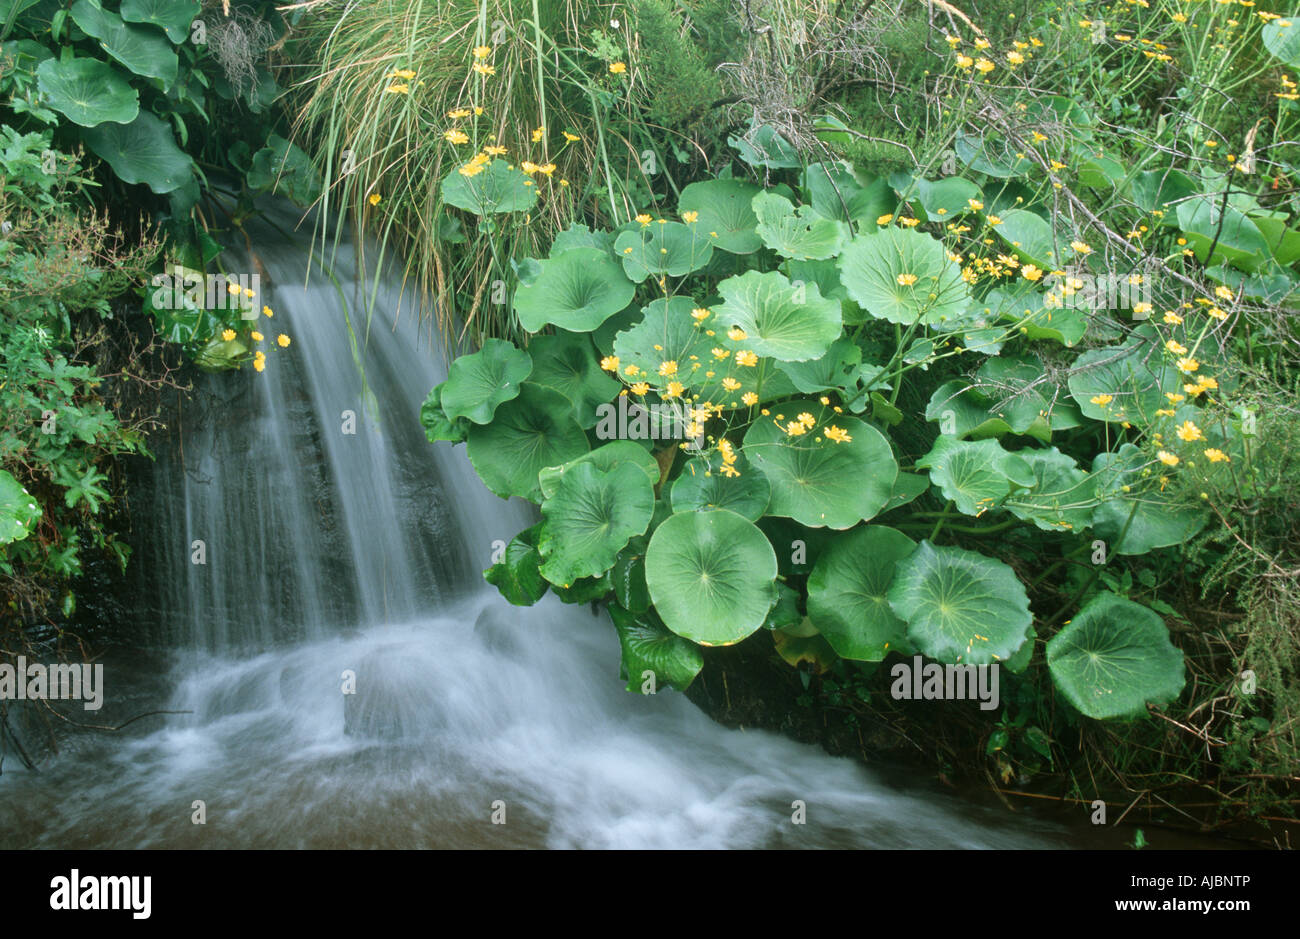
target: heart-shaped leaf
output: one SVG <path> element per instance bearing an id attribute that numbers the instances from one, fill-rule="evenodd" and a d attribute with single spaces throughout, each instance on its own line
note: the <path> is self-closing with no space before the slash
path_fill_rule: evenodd
<path id="1" fill-rule="evenodd" d="M 639 469 L 646 477 L 652 487 L 658 484 L 660 477 L 659 465 L 652 454 L 637 442 L 630 440 L 613 440 L 565 464 L 546 467 L 539 473 L 539 484 L 543 496 L 548 499 L 557 491 L 560 481 L 569 469 L 581 464 L 591 464 L 602 472 L 608 472 L 621 465 L 630 465 Z"/>
<path id="2" fill-rule="evenodd" d="M 735 254 L 750 254 L 762 247 L 762 241 L 755 230 L 757 219 L 751 207 L 751 201 L 761 190 L 759 186 L 743 180 L 733 179 L 717 179 L 693 183 L 683 188 L 678 206 L 679 213 L 696 212 L 698 217 L 693 227 L 710 238 L 713 247 Z"/>
<path id="3" fill-rule="evenodd" d="M 170 42 L 156 31 L 143 27 L 129 25 L 117 14 L 106 10 L 90 0 L 76 0 L 70 10 L 71 19 L 88 35 L 98 40 L 102 48 L 134 74 L 162 80 L 164 92 L 176 81 L 178 68 L 178 57 Z"/>
<path id="4" fill-rule="evenodd" d="M 635 286 L 624 274 L 621 266 L 605 252 L 595 248 L 575 248 L 540 263 L 540 272 L 533 282 L 519 285 L 514 298 L 514 306 L 524 329 L 534 333 L 549 323 L 574 332 L 592 331 L 609 317 L 623 310 L 633 298 Z"/>
<path id="5" fill-rule="evenodd" d="M 915 542 L 895 529 L 879 525 L 869 525 L 837 535 L 818 560 L 808 581 L 808 614 L 814 625 L 841 657 L 862 661 L 882 661 L 890 652 L 909 653 L 910 649 L 906 637 L 906 624 L 893 611 L 888 602 L 889 587 L 893 579 L 897 562 L 908 556 L 916 547 Z"/>
<path id="6" fill-rule="evenodd" d="M 537 200 L 537 188 L 526 174 L 501 159 L 497 159 L 471 176 L 459 171 L 465 167 L 454 169 L 444 178 L 441 187 L 441 196 L 446 203 L 477 215 L 522 211 L 532 208 Z"/>
<path id="7" fill-rule="evenodd" d="M 478 352 L 458 357 L 451 365 L 446 382 L 442 384 L 441 407 L 452 421 L 464 417 L 477 424 L 489 424 L 499 405 L 518 396 L 522 384 L 533 370 L 533 361 L 528 352 L 522 351 L 506 340 L 488 338 Z"/>
<path id="8" fill-rule="evenodd" d="M 193 21 L 200 11 L 200 3 L 196 0 L 123 0 L 120 11 L 122 19 L 128 22 L 154 25 L 164 30 L 171 41 L 176 44 L 184 42 L 189 36 Z"/>
<path id="9" fill-rule="evenodd" d="M 652 485 L 640 468 L 623 463 L 603 471 L 590 462 L 580 462 L 564 473 L 554 494 L 541 505 L 543 520 L 538 533 L 537 546 L 543 561 L 538 570 L 549 582 L 567 587 L 582 577 L 598 576 L 613 567 L 619 554 L 633 536 L 644 533 L 652 517 L 655 499 Z"/>
<path id="10" fill-rule="evenodd" d="M 856 236 L 844 249 L 839 259 L 842 282 L 851 298 L 874 317 L 901 324 L 910 324 L 920 320 L 929 323 L 938 323 L 961 316 L 969 301 L 969 293 L 958 264 L 950 258 L 943 244 L 930 236 L 914 230 L 887 227 L 873 234 Z"/>
<path id="11" fill-rule="evenodd" d="M 1069 624 L 1046 644 L 1046 660 L 1055 685 L 1080 712 L 1095 719 L 1123 718 L 1145 716 L 1147 702 L 1162 706 L 1176 699 L 1185 685 L 1183 654 L 1171 644 L 1167 627 L 1156 613 L 1144 606 L 1107 592 L 1098 595 L 1076 614 Z"/>
<path id="12" fill-rule="evenodd" d="M 310 206 L 320 195 L 322 184 L 321 178 L 308 154 L 296 145 L 279 135 L 271 134 L 267 141 L 267 145 L 254 154 L 246 180 L 249 187 L 255 190 L 264 190 L 282 194 L 301 207 Z"/>
<path id="13" fill-rule="evenodd" d="M 712 240 L 707 232 L 697 223 L 690 225 L 662 220 L 631 230 L 623 231 L 615 241 L 615 256 L 620 259 L 627 277 L 639 284 L 651 277 L 658 279 L 666 275 L 680 277 L 702 268 L 710 262 L 712 255 Z"/>
<path id="14" fill-rule="evenodd" d="M 530 380 L 559 392 L 571 402 L 575 419 L 586 429 L 595 426 L 599 419 L 598 408 L 616 396 L 622 386 L 601 369 L 590 340 L 587 335 L 562 331 L 555 335 L 534 336 L 529 344 L 528 353 L 532 356 L 533 368 Z"/>
<path id="15" fill-rule="evenodd" d="M 889 595 L 891 609 L 908 624 L 907 637 L 912 646 L 928 657 L 949 664 L 991 664 L 1009 659 L 1022 645 L 1032 620 L 1025 589 L 1009 565 L 972 551 L 951 547 L 936 547 L 926 540 L 908 557 L 899 561 Z"/>
<path id="16" fill-rule="evenodd" d="M 1270 20 L 1261 29 L 1261 38 L 1265 47 L 1271 54 L 1290 68 L 1300 68 L 1300 24 L 1300 13 L 1289 18 L 1283 17 Z"/>
<path id="17" fill-rule="evenodd" d="M 829 219 L 851 223 L 860 231 L 874 231 L 877 227 L 877 218 L 893 212 L 898 199 L 885 180 L 857 172 L 847 162 L 836 161 L 810 164 L 804 174 L 802 183 L 809 202 L 818 213 Z"/>
<path id="18" fill-rule="evenodd" d="M 827 259 L 838 255 L 850 231 L 845 223 L 827 218 L 819 213 L 810 205 L 796 207 L 782 196 L 769 192 L 761 192 L 753 197 L 751 205 L 757 221 L 756 232 L 766 245 L 784 257 L 802 259 Z"/>
<path id="19" fill-rule="evenodd" d="M 1050 224 L 1036 213 L 1023 209 L 1006 209 L 999 216 L 1001 222 L 992 230 L 1023 259 L 1046 271 L 1050 271 L 1058 267 L 1056 238 Z"/>
<path id="20" fill-rule="evenodd" d="M 1004 505 L 1017 518 L 1030 521 L 1042 530 L 1079 532 L 1091 526 L 1096 498 L 1096 480 L 1082 471 L 1071 457 L 1053 447 L 1043 450 L 1021 450 L 1015 454 L 1028 464 L 1034 477 L 1034 483 L 1027 492 L 1019 492 L 1006 499 Z"/>
<path id="21" fill-rule="evenodd" d="M 768 514 L 789 517 L 809 527 L 848 528 L 879 513 L 891 496 L 898 468 L 888 441 L 877 429 L 856 418 L 834 413 L 814 400 L 794 400 L 780 404 L 780 412 L 754 422 L 744 438 L 744 454 L 767 478 L 772 488 Z M 790 435 L 791 424 L 804 428 Z"/>
<path id="22" fill-rule="evenodd" d="M 797 390 L 808 395 L 830 390 L 839 390 L 846 393 L 855 391 L 861 374 L 862 349 L 846 337 L 835 340 L 827 351 L 818 358 L 800 362 L 778 362 L 776 366 L 789 377 Z"/>
<path id="23" fill-rule="evenodd" d="M 927 454 L 916 462 L 917 467 L 929 469 L 932 481 L 962 514 L 978 516 L 989 509 L 997 507 L 1015 490 L 1032 486 L 1035 478 L 1028 464 L 1021 458 L 1004 450 L 996 440 L 964 441 L 941 435 Z"/>
<path id="24" fill-rule="evenodd" d="M 570 403 L 553 390 L 531 383 L 524 383 L 519 396 L 499 406 L 490 425 L 473 425 L 468 435 L 467 454 L 477 473 L 491 491 L 504 498 L 519 496 L 540 504 L 542 495 L 538 477 L 542 468 L 566 463 L 588 452 L 589 446 L 585 433 L 572 417 Z"/>
<path id="25" fill-rule="evenodd" d="M 147 111 L 142 111 L 128 124 L 106 122 L 89 129 L 82 134 L 87 147 L 111 166 L 118 177 L 128 183 L 146 183 L 154 193 L 164 194 L 180 188 L 193 179 L 194 165 L 190 157 L 177 146 L 170 126 Z"/>
<path id="26" fill-rule="evenodd" d="M 756 127 L 752 126 L 743 137 L 728 137 L 728 144 L 737 150 L 741 159 L 752 166 L 761 166 L 773 169 L 794 168 L 802 165 L 798 152 L 774 127 L 767 123 Z"/>
<path id="27" fill-rule="evenodd" d="M 770 486 L 765 476 L 740 456 L 732 468 L 738 475 L 723 474 L 721 458 L 716 455 L 712 458 L 697 458 L 686 463 L 672 487 L 671 494 L 673 513 L 719 509 L 727 509 L 755 522 L 765 514 L 770 498 Z"/>
<path id="28" fill-rule="evenodd" d="M 546 592 L 549 586 L 539 571 L 541 558 L 534 544 L 539 525 L 522 531 L 506 546 L 502 560 L 485 571 L 484 576 L 487 582 L 497 587 L 503 598 L 513 605 L 530 606 L 537 602 Z"/>
<path id="29" fill-rule="evenodd" d="M 1198 507 L 1174 503 L 1161 491 L 1154 477 L 1144 478 L 1141 471 L 1151 462 L 1137 446 L 1125 443 L 1117 451 L 1098 454 L 1093 461 L 1091 482 L 1101 503 L 1093 509 L 1092 523 L 1097 536 L 1106 541 L 1110 552 L 1123 555 L 1142 555 L 1154 549 L 1185 543 L 1206 524 L 1209 515 Z"/>
<path id="30" fill-rule="evenodd" d="M 776 557 L 770 542 L 753 523 L 732 511 L 720 510 L 674 514 L 658 526 L 651 538 L 646 557 L 646 577 L 650 595 L 666 626 L 673 632 L 704 646 L 733 645 L 761 627 L 776 598 L 774 583 L 777 575 Z"/>
<path id="31" fill-rule="evenodd" d="M 1156 345 L 1135 332 L 1124 345 L 1089 350 L 1078 357 L 1071 367 L 1068 382 L 1070 393 L 1085 416 L 1096 420 L 1114 422 L 1152 420 L 1155 411 L 1168 405 L 1164 394 L 1178 391 L 1180 383 L 1177 370 L 1165 360 L 1163 353 Z"/>
<path id="32" fill-rule="evenodd" d="M 719 283 L 718 290 L 724 301 L 715 311 L 719 322 L 740 327 L 746 334 L 745 345 L 757 354 L 788 362 L 815 359 L 822 356 L 842 331 L 841 308 L 837 301 L 824 299 L 812 283 L 796 290 L 785 276 L 777 272 L 749 271 L 741 275 L 728 278 Z"/>
<path id="33" fill-rule="evenodd" d="M 74 123 L 89 128 L 107 122 L 125 124 L 134 120 L 140 112 L 138 93 L 120 73 L 99 59 L 79 58 L 63 59 L 51 58 L 41 62 L 37 69 L 38 88 L 51 108 L 63 114 Z"/>

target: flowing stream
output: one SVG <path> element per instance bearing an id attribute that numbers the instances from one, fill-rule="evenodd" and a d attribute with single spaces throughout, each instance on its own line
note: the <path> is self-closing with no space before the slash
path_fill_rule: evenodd
<path id="1" fill-rule="evenodd" d="M 98 713 L 62 706 L 77 721 L 113 725 L 152 709 L 185 712 L 145 717 L 115 734 L 72 732 L 30 773 L 9 752 L 0 777 L 0 847 L 1019 847 L 1063 845 L 1076 839 L 1054 825 L 962 802 L 932 789 L 904 789 L 853 762 L 766 732 L 728 730 L 714 723 L 679 694 L 632 695 L 618 678 L 619 646 L 606 616 L 548 599 L 531 609 L 510 607 L 481 579 L 493 546 L 529 523 L 531 506 L 497 499 L 479 483 L 461 448 L 427 443 L 417 419 L 420 402 L 446 372 L 442 350 L 399 304 L 397 279 L 382 283 L 371 329 L 358 319 L 352 251 L 340 250 L 332 279 L 314 273 L 305 287 L 306 249 L 268 230 L 253 242 L 274 285 L 261 284 L 275 317 L 261 320 L 267 368 L 205 377 L 159 451 L 149 501 L 133 505 L 136 550 L 130 608 L 138 640 L 104 655 L 106 704 Z M 806 805 L 806 824 L 793 824 L 794 802 Z M 344 694 L 345 673 L 355 673 L 356 694 Z M 287 350 L 273 344 L 280 331 L 293 338 Z"/>

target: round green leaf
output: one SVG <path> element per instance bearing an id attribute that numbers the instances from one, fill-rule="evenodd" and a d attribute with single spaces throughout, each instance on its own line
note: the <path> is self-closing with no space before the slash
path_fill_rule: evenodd
<path id="1" fill-rule="evenodd" d="M 808 581 L 808 616 L 840 657 L 862 661 L 881 662 L 889 652 L 909 653 L 910 649 L 906 637 L 906 624 L 894 612 L 888 603 L 888 591 L 898 563 L 915 549 L 915 541 L 887 526 L 871 525 L 837 535 L 818 560 Z"/>
<path id="2" fill-rule="evenodd" d="M 673 513 L 719 509 L 728 509 L 754 522 L 765 514 L 770 498 L 770 486 L 765 476 L 750 466 L 741 456 L 734 465 L 737 476 L 726 475 L 721 470 L 722 463 L 720 457 L 697 458 L 685 464 L 671 491 Z"/>
<path id="3" fill-rule="evenodd" d="M 76 58 L 65 60 L 50 57 L 37 67 L 38 88 L 51 108 L 63 114 L 74 123 L 89 128 L 105 122 L 123 124 L 133 121 L 139 113 L 138 93 L 123 76 L 104 62 L 96 59 Z"/>
<path id="4" fill-rule="evenodd" d="M 534 544 L 538 525 L 519 533 L 506 547 L 502 560 L 485 571 L 484 576 L 487 582 L 497 587 L 503 598 L 513 605 L 530 606 L 537 602 L 546 592 L 549 586 L 538 570 L 541 558 Z"/>
<path id="5" fill-rule="evenodd" d="M 128 183 L 146 183 L 154 193 L 164 194 L 180 188 L 193 179 L 194 165 L 190 157 L 177 146 L 170 126 L 147 111 L 142 111 L 128 124 L 106 122 L 85 131 L 82 137 L 89 149 L 108 163 L 119 178 Z"/>
<path id="6" fill-rule="evenodd" d="M 807 394 L 814 394 L 829 390 L 838 390 L 850 397 L 852 391 L 856 391 L 858 379 L 862 372 L 862 352 L 860 347 L 849 338 L 840 338 L 835 340 L 825 353 L 818 358 L 801 362 L 778 362 L 777 367 L 789 377 L 798 391 Z"/>
<path id="7" fill-rule="evenodd" d="M 888 441 L 879 431 L 859 419 L 835 413 L 813 400 L 794 400 L 779 404 L 779 412 L 754 422 L 744 438 L 744 454 L 768 479 L 772 492 L 767 514 L 789 517 L 809 527 L 848 528 L 879 513 L 890 498 L 899 468 Z M 813 426 L 800 436 L 789 436 L 786 429 L 804 412 L 815 418 Z M 838 443 L 824 435 L 831 425 L 849 433 L 850 439 Z"/>
<path id="8" fill-rule="evenodd" d="M 518 396 L 521 386 L 533 370 L 533 361 L 528 352 L 520 350 L 506 340 L 488 338 L 478 352 L 458 357 L 451 365 L 446 382 L 442 385 L 441 402 L 442 409 L 451 420 L 464 417 L 477 424 L 488 424 L 499 405 Z"/>
<path id="9" fill-rule="evenodd" d="M 276 192 L 286 196 L 297 205 L 305 207 L 315 202 L 321 192 L 322 180 L 310 156 L 295 144 L 275 134 L 271 134 L 267 140 L 267 145 L 255 153 L 245 180 L 250 189 Z"/>
<path id="10" fill-rule="evenodd" d="M 722 510 L 674 514 L 658 526 L 649 543 L 646 558 L 646 580 L 655 607 L 670 631 L 705 646 L 731 645 L 761 627 L 775 600 L 776 555 L 769 541 L 753 523 L 732 511 Z"/>
<path id="11" fill-rule="evenodd" d="M 635 286 L 624 274 L 621 266 L 605 252 L 596 248 L 575 248 L 540 263 L 540 273 L 531 283 L 519 285 L 514 298 L 514 306 L 524 329 L 534 333 L 549 323 L 574 332 L 593 331 L 609 317 L 623 310 L 633 298 Z"/>
<path id="12" fill-rule="evenodd" d="M 976 184 L 959 176 L 955 176 L 935 181 L 916 179 L 914 183 L 918 197 L 927 215 L 936 220 L 948 220 L 971 210 L 969 204 L 970 200 L 983 201 L 983 193 Z"/>
<path id="13" fill-rule="evenodd" d="M 1093 461 L 1091 482 L 1101 503 L 1093 509 L 1092 522 L 1097 537 L 1107 541 L 1110 552 L 1123 555 L 1140 555 L 1155 549 L 1184 543 L 1205 525 L 1209 515 L 1197 506 L 1176 504 L 1159 489 L 1154 477 L 1144 478 L 1141 471 L 1150 462 L 1138 447 L 1125 443 L 1118 451 L 1098 454 Z"/>
<path id="14" fill-rule="evenodd" d="M 838 254 L 849 234 L 848 225 L 821 215 L 810 205 L 794 206 L 787 198 L 770 192 L 761 192 L 753 197 L 751 206 L 757 221 L 756 232 L 766 245 L 784 257 L 800 259 L 828 259 Z"/>
<path id="15" fill-rule="evenodd" d="M 941 434 L 927 454 L 916 462 L 916 467 L 929 469 L 931 481 L 964 514 L 975 516 L 998 506 L 1013 492 L 1033 485 L 1034 477 L 1029 465 L 1021 458 L 1004 450 L 996 440 L 963 441 Z"/>
<path id="16" fill-rule="evenodd" d="M 1089 602 L 1046 646 L 1046 660 L 1055 685 L 1078 710 L 1091 718 L 1102 719 L 1145 716 L 1147 702 L 1162 706 L 1177 698 L 1185 685 L 1183 653 L 1173 646 L 1163 620 L 1153 610 L 1110 593 L 1102 593 Z"/>
<path id="17" fill-rule="evenodd" d="M 441 186 L 442 199 L 447 203 L 477 215 L 523 211 L 531 208 L 537 201 L 537 186 L 533 185 L 526 174 L 501 159 L 495 159 L 482 171 L 471 177 L 454 168 L 444 179 Z"/>
<path id="18" fill-rule="evenodd" d="M 490 425 L 472 425 L 467 440 L 468 456 L 477 473 L 491 491 L 504 498 L 519 496 L 540 504 L 542 497 L 538 476 L 542 468 L 563 464 L 586 453 L 589 448 L 585 433 L 572 417 L 569 403 L 559 393 L 532 383 L 524 383 L 519 396 L 499 406 Z"/>
<path id="19" fill-rule="evenodd" d="M 550 498 L 557 490 L 561 480 L 568 470 L 581 464 L 591 464 L 602 472 L 607 472 L 621 465 L 631 465 L 637 468 L 645 475 L 652 487 L 658 484 L 660 476 L 660 468 L 653 455 L 638 443 L 631 440 L 613 440 L 565 464 L 546 467 L 539 473 L 539 483 L 543 497 Z"/>
<path id="20" fill-rule="evenodd" d="M 35 500 L 11 474 L 0 468 L 0 545 L 20 541 L 27 537 L 34 528 L 36 521 L 42 516 L 42 510 Z"/>
<path id="21" fill-rule="evenodd" d="M 874 317 L 901 324 L 910 324 L 922 319 L 925 323 L 938 323 L 962 315 L 969 301 L 969 293 L 958 264 L 949 259 L 945 245 L 928 235 L 914 230 L 888 227 L 875 233 L 853 237 L 840 256 L 841 280 L 850 297 Z"/>
<path id="22" fill-rule="evenodd" d="M 1261 36 L 1265 48 L 1276 58 L 1291 68 L 1300 68 L 1300 12 L 1290 18 L 1284 17 L 1271 20 L 1262 27 Z"/>
<path id="23" fill-rule="evenodd" d="M 907 640 L 925 656 L 949 664 L 991 664 L 1009 659 L 1022 645 L 1032 620 L 1025 588 L 1008 565 L 979 553 L 952 547 L 936 547 L 925 539 L 909 557 L 899 561 L 889 596 L 890 606 L 907 624 Z"/>
<path id="24" fill-rule="evenodd" d="M 693 211 L 699 214 L 694 227 L 709 237 L 714 247 L 735 254 L 751 254 L 763 245 L 755 229 L 757 219 L 751 207 L 751 201 L 762 189 L 753 183 L 737 179 L 718 179 L 693 183 L 683 188 L 678 206 L 679 214 Z"/>
<path id="25" fill-rule="evenodd" d="M 1078 357 L 1071 367 L 1068 382 L 1070 393 L 1084 415 L 1095 420 L 1117 422 L 1153 419 L 1155 410 L 1167 407 L 1165 393 L 1179 390 L 1180 382 L 1177 370 L 1165 361 L 1163 352 L 1152 343 L 1133 338 L 1123 345 L 1089 350 Z M 1092 400 L 1108 394 L 1112 399 L 1101 404 Z"/>
<path id="26" fill-rule="evenodd" d="M 959 133 L 954 143 L 955 155 L 962 163 L 971 169 L 996 178 L 1007 178 L 1028 173 L 1035 165 L 1027 156 L 1017 155 L 1018 151 L 1003 138 L 991 136 L 977 136 Z"/>
<path id="27" fill-rule="evenodd" d="M 654 510 L 655 499 L 652 485 L 637 467 L 625 463 L 603 472 L 589 461 L 575 465 L 563 475 L 554 494 L 541 505 L 543 520 L 538 533 L 537 548 L 543 560 L 539 570 L 548 581 L 567 588 L 580 578 L 598 576 L 613 567 L 620 552 L 632 537 L 645 532 Z"/>
<path id="28" fill-rule="evenodd" d="M 118 14 L 106 10 L 89 0 L 76 0 L 69 11 L 72 19 L 88 35 L 98 40 L 102 49 L 136 75 L 162 80 L 164 92 L 176 81 L 178 67 L 178 57 L 170 42 L 153 30 L 126 24 Z"/>
<path id="29" fill-rule="evenodd" d="M 703 668 L 703 655 L 697 645 L 669 631 L 650 617 L 635 615 L 615 603 L 608 608 L 618 634 L 622 653 L 622 671 L 627 680 L 626 691 L 641 692 L 649 670 L 653 675 L 655 687 L 666 684 L 683 692 Z"/>
<path id="30" fill-rule="evenodd" d="M 676 363 L 675 378 L 688 386 L 698 384 L 701 379 L 693 374 L 695 364 L 710 362 L 710 340 L 690 314 L 696 305 L 688 296 L 653 300 L 644 309 L 644 315 L 635 326 L 618 334 L 614 341 L 614 353 L 619 360 L 619 368 L 628 381 L 646 380 L 653 385 L 665 385 L 669 378 L 659 374 L 664 363 Z M 636 373 L 626 371 L 630 365 L 636 367 Z"/>
<path id="31" fill-rule="evenodd" d="M 777 272 L 748 271 L 744 274 L 728 278 L 719 283 L 718 291 L 725 302 L 714 310 L 720 323 L 738 326 L 748 335 L 742 344 L 758 354 L 789 362 L 820 358 L 842 333 L 841 303 L 821 297 L 815 284 L 808 284 L 796 289 L 784 275 Z"/>
<path id="32" fill-rule="evenodd" d="M 173 43 L 180 44 L 188 38 L 193 21 L 200 11 L 200 3 L 196 0 L 123 0 L 120 12 L 122 19 L 128 22 L 154 25 L 164 30 Z"/>
<path id="33" fill-rule="evenodd" d="M 598 408 L 616 396 L 622 386 L 601 369 L 588 335 L 562 331 L 555 335 L 534 336 L 528 345 L 528 352 L 532 357 L 532 373 L 529 380 L 558 391 L 571 402 L 575 419 L 585 428 L 594 427 L 599 420 Z"/>
<path id="34" fill-rule="evenodd" d="M 712 257 L 711 237 L 698 223 L 689 226 L 679 222 L 662 221 L 622 232 L 615 241 L 615 256 L 620 259 L 627 277 L 639 284 L 650 277 L 683 276 L 707 265 Z"/>
<path id="35" fill-rule="evenodd" d="M 1023 209 L 1008 209 L 1000 213 L 1001 223 L 993 229 L 1004 242 L 1013 248 L 1019 256 L 1045 271 L 1051 271 L 1059 266 L 1055 236 L 1050 224 L 1034 212 Z"/>
<path id="36" fill-rule="evenodd" d="M 1096 490 L 1096 478 L 1084 473 L 1071 457 L 1053 447 L 1043 450 L 1022 450 L 1016 454 L 1028 464 L 1034 477 L 1034 483 L 1028 492 L 1017 493 L 1006 500 L 1004 505 L 1017 518 L 1030 521 L 1042 530 L 1079 532 L 1091 525 L 1095 506 Z"/>

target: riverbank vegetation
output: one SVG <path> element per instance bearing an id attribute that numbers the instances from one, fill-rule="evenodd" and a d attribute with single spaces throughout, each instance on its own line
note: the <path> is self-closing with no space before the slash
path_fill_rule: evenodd
<path id="1" fill-rule="evenodd" d="M 409 299 L 459 353 L 418 416 L 435 446 L 461 445 L 487 488 L 538 505 L 537 523 L 513 536 L 484 577 L 512 604 L 534 604 L 546 594 L 608 610 L 629 693 L 685 691 L 723 720 L 782 728 L 861 757 L 894 750 L 945 778 L 978 779 L 1008 802 L 1046 796 L 1084 812 L 1098 798 L 1159 821 L 1216 828 L 1247 822 L 1281 844 L 1293 828 L 1300 749 L 1300 483 L 1297 458 L 1300 11 L 1237 0 L 894 2 L 663 0 L 560 4 L 525 0 L 260 3 L 17 3 L 3 4 L 5 98 L 3 312 L 6 419 L 0 444 L 0 574 L 10 621 L 59 629 L 74 613 L 79 549 L 128 554 L 110 527 L 117 457 L 144 451 L 154 418 L 147 395 L 182 367 L 260 372 L 270 306 L 221 259 L 260 197 L 273 192 L 310 209 L 316 262 L 328 270 L 340 231 L 366 232 L 370 264 L 404 269 Z M 893 669 L 912 660 L 999 668 L 999 705 L 897 699 Z M 158 294 L 155 277 L 179 272 L 200 290 Z M 203 303 L 210 277 L 235 288 Z"/>

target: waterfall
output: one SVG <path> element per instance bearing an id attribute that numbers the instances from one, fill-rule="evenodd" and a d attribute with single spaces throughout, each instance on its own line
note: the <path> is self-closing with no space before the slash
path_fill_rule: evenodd
<path id="1" fill-rule="evenodd" d="M 379 283 L 374 321 L 364 322 L 350 250 L 340 250 L 330 278 L 315 272 L 305 286 L 306 248 L 265 229 L 253 241 L 273 285 L 262 289 L 275 317 L 260 319 L 267 368 L 204 377 L 157 459 L 153 504 L 135 506 L 138 628 L 160 652 L 120 651 L 107 657 L 105 723 L 159 707 L 177 713 L 148 717 L 115 734 L 77 733 L 35 774 L 6 763 L 0 782 L 0 847 L 1007 847 L 1052 844 L 1056 830 L 925 791 L 903 792 L 861 766 L 767 732 L 724 730 L 677 693 L 637 696 L 622 690 L 618 641 L 606 617 L 547 598 L 533 609 L 512 608 L 481 580 L 495 541 L 507 541 L 532 518 L 531 506 L 497 499 L 480 484 L 461 448 L 427 443 L 417 419 L 420 403 L 445 373 L 444 354 L 393 277 Z"/>

